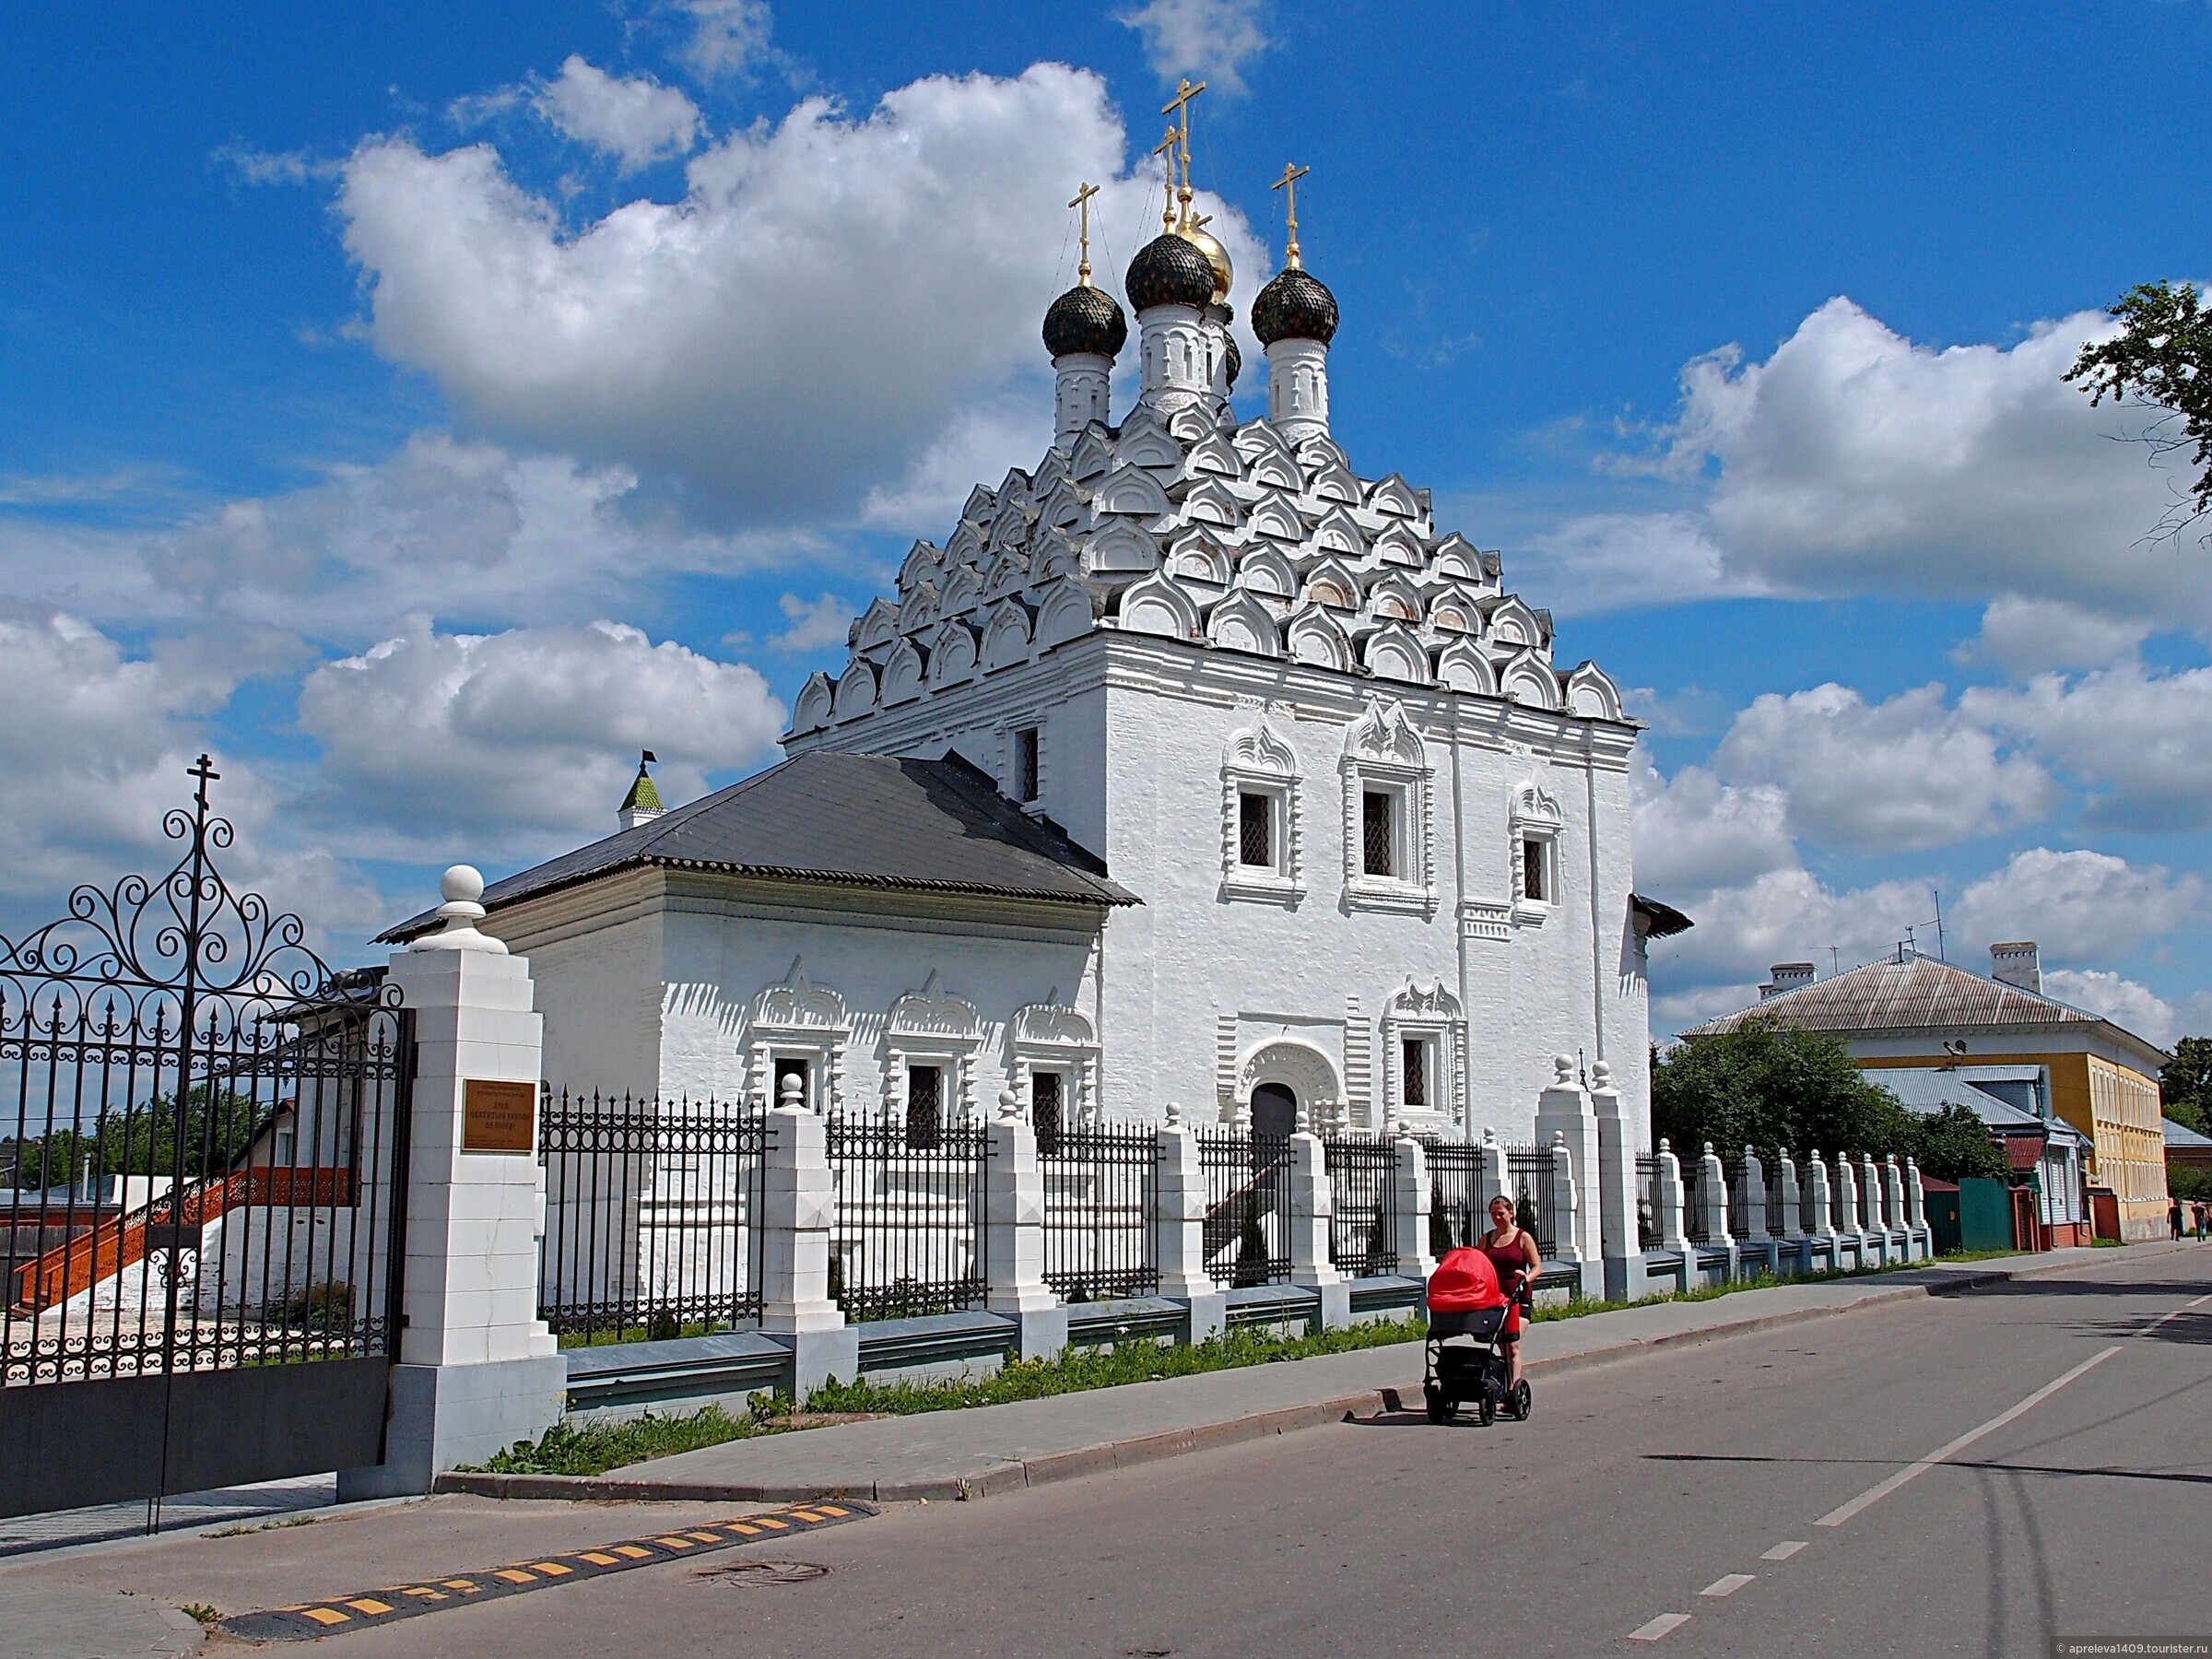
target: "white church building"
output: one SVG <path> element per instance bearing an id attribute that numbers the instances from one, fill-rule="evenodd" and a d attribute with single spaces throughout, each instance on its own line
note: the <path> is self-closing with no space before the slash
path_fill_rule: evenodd
<path id="1" fill-rule="evenodd" d="M 1526 1138 L 1556 1053 L 1605 1064 L 1648 1141 L 1646 938 L 1689 924 L 1633 892 L 1628 763 L 1640 729 L 1596 665 L 1558 666 L 1550 616 L 1503 589 L 1499 557 L 1435 524 L 1429 495 L 1393 472 L 1364 477 L 1330 434 L 1327 362 L 1337 304 L 1300 262 L 1293 217 L 1288 263 L 1252 302 L 1267 360 L 1268 416 L 1238 422 L 1229 259 L 1188 209 L 1126 271 L 1140 383 L 1115 420 L 1112 370 L 1128 336 L 1121 305 L 1083 274 L 1043 322 L 1058 384 L 1055 434 L 1034 467 L 975 488 L 942 543 L 922 540 L 851 630 L 848 661 L 799 693 L 781 765 L 701 800 L 663 812 L 642 765 L 618 834 L 489 887 L 483 926 L 533 960 L 549 1082 L 569 1088 L 769 1100 L 788 1074 L 817 1110 L 972 1118 L 1009 1088 L 1038 1118 L 1211 1121 Z"/>

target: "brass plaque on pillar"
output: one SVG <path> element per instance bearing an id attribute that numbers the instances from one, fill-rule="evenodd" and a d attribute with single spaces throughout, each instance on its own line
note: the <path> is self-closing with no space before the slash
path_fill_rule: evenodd
<path id="1" fill-rule="evenodd" d="M 465 1079 L 464 1085 L 462 1151 L 534 1155 L 535 1151 L 534 1119 L 538 1092 L 537 1086 L 528 1082 Z"/>

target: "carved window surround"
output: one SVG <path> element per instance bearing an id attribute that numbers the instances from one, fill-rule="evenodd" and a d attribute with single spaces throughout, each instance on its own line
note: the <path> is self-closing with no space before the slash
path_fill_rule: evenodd
<path id="1" fill-rule="evenodd" d="M 1072 1007 L 1042 1002 L 1019 1008 L 1008 1025 L 1007 1077 L 1026 1116 L 1033 1100 L 1032 1079 L 1039 1071 L 1054 1071 L 1063 1077 L 1063 1124 L 1069 1127 L 1097 1123 L 1100 1112 L 1098 1084 L 1100 1053 L 1090 1020 Z"/>
<path id="2" fill-rule="evenodd" d="M 908 1099 L 908 1070 L 914 1065 L 935 1065 L 945 1073 L 940 1109 L 947 1124 L 976 1121 L 976 1062 L 982 1041 L 981 1020 L 973 1005 L 938 990 L 934 971 L 920 991 L 909 993 L 892 1004 L 885 1026 L 884 1107 L 888 1113 L 903 1108 Z"/>
<path id="3" fill-rule="evenodd" d="M 807 1081 L 806 1106 L 819 1115 L 836 1108 L 843 1101 L 845 1062 L 851 1038 L 851 1025 L 844 1000 L 832 988 L 812 985 L 796 964 L 785 983 L 766 989 L 756 1000 L 748 1015 L 740 1047 L 747 1095 L 758 1103 L 774 1106 L 776 1062 L 792 1059 L 806 1062 Z"/>
<path id="4" fill-rule="evenodd" d="M 1422 741 L 1396 702 L 1373 703 L 1350 730 L 1342 761 L 1346 908 L 1349 910 L 1393 912 L 1432 917 L 1436 908 L 1434 830 L 1431 799 L 1433 772 Z M 1362 799 L 1369 791 L 1392 794 L 1395 802 L 1394 875 L 1368 875 L 1363 865 Z"/>
<path id="5" fill-rule="evenodd" d="M 1225 900 L 1262 901 L 1295 907 L 1304 895 L 1304 827 L 1295 751 L 1264 719 L 1230 737 L 1222 770 L 1222 877 L 1219 895 Z M 1241 861 L 1241 795 L 1257 794 L 1270 801 L 1272 866 L 1246 865 Z"/>
<path id="6" fill-rule="evenodd" d="M 1533 781 L 1516 792 L 1510 813 L 1508 855 L 1512 885 L 1512 919 L 1516 925 L 1541 925 L 1559 901 L 1559 845 L 1564 816 L 1557 797 Z M 1545 862 L 1543 896 L 1532 897 L 1528 889 L 1525 847 L 1526 842 L 1535 842 Z"/>
<path id="7" fill-rule="evenodd" d="M 1385 1005 L 1381 1022 L 1384 1054 L 1384 1127 L 1394 1127 L 1407 1111 L 1449 1116 L 1453 1123 L 1462 1122 L 1467 1060 L 1466 1025 L 1459 1000 L 1438 981 L 1423 985 L 1409 978 Z M 1404 1044 L 1409 1038 L 1427 1041 L 1432 1057 L 1430 1100 L 1425 1107 L 1407 1107 L 1404 1069 Z"/>

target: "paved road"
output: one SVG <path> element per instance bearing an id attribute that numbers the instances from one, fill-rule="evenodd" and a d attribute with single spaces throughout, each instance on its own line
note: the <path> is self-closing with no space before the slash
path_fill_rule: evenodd
<path id="1" fill-rule="evenodd" d="M 1435 1429 L 1417 1420 L 1336 1426 L 968 1504 L 909 1506 L 802 1539 L 612 1575 L 334 1639 L 336 1656 L 677 1653 L 1334 1654 L 1378 1652 L 2047 1655 L 2053 1637 L 2212 1637 L 2212 1248 L 2143 1260 L 2116 1252 L 2075 1273 L 1938 1301 L 1910 1301 L 1561 1375 L 1542 1384 L 1534 1423 Z M 821 1575 L 715 1571 L 747 1559 L 823 1567 Z M 607 1537 L 622 1535 L 624 1510 L 604 1512 Z M 146 1589 L 182 1600 L 182 1583 Z"/>

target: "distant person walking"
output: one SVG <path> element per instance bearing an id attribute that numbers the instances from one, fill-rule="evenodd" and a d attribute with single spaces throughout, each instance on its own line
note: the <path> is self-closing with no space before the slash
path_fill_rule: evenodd
<path id="1" fill-rule="evenodd" d="M 2201 1242 L 2207 1238 L 2208 1223 L 2212 1223 L 2212 1207 L 2203 1201 L 2198 1201 L 2194 1206 L 2194 1218 L 2196 1239 Z"/>
<path id="2" fill-rule="evenodd" d="M 2183 1207 L 2178 1197 L 2170 1200 L 2170 1224 L 2172 1241 L 2179 1241 L 2183 1238 Z"/>

